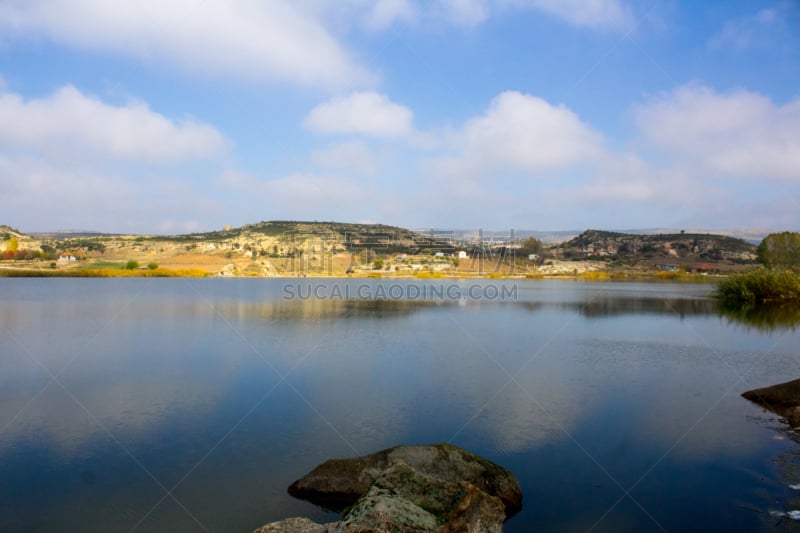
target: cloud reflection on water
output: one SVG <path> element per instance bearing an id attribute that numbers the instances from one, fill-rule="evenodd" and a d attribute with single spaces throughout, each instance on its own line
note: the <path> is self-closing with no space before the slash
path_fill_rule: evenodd
<path id="1" fill-rule="evenodd" d="M 715 305 L 692 290 L 675 298 L 671 287 L 664 298 L 578 284 L 541 285 L 542 289 L 520 291 L 522 302 L 462 302 L 326 300 L 284 300 L 257 293 L 263 279 L 231 285 L 201 285 L 201 290 L 164 292 L 159 285 L 122 306 L 114 298 L 52 306 L 45 302 L 0 303 L 0 336 L 11 348 L 0 361 L 0 424 L 5 424 L 47 381 L 47 375 L 29 356 L 61 375 L 58 380 L 122 443 L 165 480 L 176 481 L 200 460 L 204 462 L 182 488 L 188 501 L 224 500 L 231 509 L 254 504 L 271 516 L 306 513 L 302 505 L 284 498 L 285 485 L 305 470 L 330 456 L 350 456 L 405 442 L 448 440 L 470 444 L 487 455 L 529 455 L 550 446 L 573 448 L 573 439 L 616 476 L 630 482 L 679 440 L 669 458 L 703 464 L 723 456 L 743 459 L 768 447 L 758 426 L 747 423 L 753 409 L 738 403 L 738 377 L 769 383 L 791 365 L 799 344 L 797 334 L 790 334 L 754 369 L 752 364 L 777 337 L 731 327 L 716 314 Z M 54 384 L 0 434 L 0 463 L 14 459 L 21 448 L 34 445 L 70 462 L 87 459 L 108 436 Z M 220 491 L 229 486 L 247 486 L 255 495 L 238 504 Z M 202 457 L 239 421 L 237 428 L 205 461 Z M 31 341 L 15 348 L 9 337 Z M 696 428 L 693 424 L 720 401 Z M 48 335 L 37 336 L 52 322 Z"/>

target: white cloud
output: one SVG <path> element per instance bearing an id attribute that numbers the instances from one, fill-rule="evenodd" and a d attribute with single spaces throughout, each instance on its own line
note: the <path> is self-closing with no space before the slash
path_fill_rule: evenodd
<path id="1" fill-rule="evenodd" d="M 457 25 L 470 26 L 474 26 L 483 22 L 489 17 L 490 12 L 487 0 L 439 0 L 439 8 L 441 11 L 441 15 Z"/>
<path id="2" fill-rule="evenodd" d="M 338 0 L 334 2 L 327 0 L 304 0 L 302 6 L 310 12 L 341 28 L 359 27 L 371 31 L 380 31 L 401 23 L 460 26 L 470 28 L 483 24 L 494 16 L 522 11 L 536 11 L 546 13 L 568 24 L 593 30 L 628 31 L 636 28 L 636 17 L 625 0 Z"/>
<path id="3" fill-rule="evenodd" d="M 647 202 L 658 199 L 667 200 L 660 189 L 665 185 L 663 181 L 651 178 L 653 171 L 645 162 L 635 155 L 628 154 L 603 157 L 593 169 L 592 175 L 573 188 L 567 191 L 569 195 L 580 201 Z M 679 194 L 683 193 L 674 181 L 670 181 L 668 187 Z"/>
<path id="4" fill-rule="evenodd" d="M 323 149 L 312 152 L 312 161 L 316 164 L 328 168 L 354 172 L 366 175 L 372 175 L 376 172 L 377 162 L 371 151 L 362 143 L 357 142 L 335 143 Z"/>
<path id="5" fill-rule="evenodd" d="M 30 231 L 73 228 L 113 231 L 154 231 L 161 216 L 196 218 L 199 212 L 211 213 L 217 205 L 213 195 L 203 196 L 198 185 L 204 177 L 202 170 L 187 172 L 184 165 L 203 161 L 203 165 L 213 167 L 229 143 L 215 127 L 191 119 L 175 121 L 154 111 L 142 102 L 113 105 L 85 94 L 71 86 L 66 86 L 38 99 L 26 99 L 15 93 L 0 91 L 0 194 L 6 201 L 5 218 Z M 165 175 L 159 169 L 169 169 Z M 191 174 L 191 182 L 184 178 Z"/>
<path id="6" fill-rule="evenodd" d="M 189 120 L 175 122 L 149 109 L 147 105 L 139 102 L 116 107 L 84 94 L 72 86 L 65 86 L 46 98 L 27 101 L 18 95 L 10 93 L 0 93 L 0 148 L 35 149 L 50 155 L 67 154 L 71 157 L 79 157 L 87 151 L 94 155 L 108 158 L 139 161 L 171 161 L 212 156 L 222 151 L 226 143 L 222 135 L 212 126 Z"/>
<path id="7" fill-rule="evenodd" d="M 800 98 L 778 106 L 762 94 L 741 90 L 721 94 L 704 85 L 686 85 L 636 109 L 635 119 L 644 136 L 656 147 L 679 159 L 699 167 L 698 174 L 711 172 L 718 175 L 759 179 L 783 179 L 800 181 Z"/>
<path id="8" fill-rule="evenodd" d="M 564 106 L 555 106 L 538 97 L 511 91 L 507 91 L 497 96 L 483 115 L 468 121 L 461 130 L 453 134 L 452 141 L 458 154 L 456 167 L 480 169 L 507 169 L 534 172 L 566 167 L 591 160 L 602 154 L 602 137 L 581 121 L 576 114 Z"/>
<path id="9" fill-rule="evenodd" d="M 568 23 L 576 26 L 602 30 L 615 30 L 626 31 L 635 28 L 635 19 L 630 9 L 619 0 L 500 0 L 506 3 L 519 6 L 528 6 L 548 13 Z"/>
<path id="10" fill-rule="evenodd" d="M 129 216 L 136 203 L 132 202 L 142 188 L 112 172 L 52 164 L 38 159 L 26 157 L 7 157 L 0 153 L 0 191 L 4 200 L 4 217 L 28 231 L 35 229 L 45 229 L 50 220 L 58 220 L 57 226 L 48 229 L 65 229 L 76 228 L 95 229 L 102 220 L 108 231 L 120 230 L 120 220 Z"/>
<path id="11" fill-rule="evenodd" d="M 486 21 L 494 14 L 502 10 L 538 10 L 549 14 L 571 25 L 598 30 L 610 30 L 627 31 L 636 27 L 635 18 L 630 8 L 620 0 L 438 0 L 437 4 L 429 10 L 433 15 L 457 25 L 466 26 L 475 26 Z"/>
<path id="12" fill-rule="evenodd" d="M 408 135 L 413 132 L 412 122 L 413 114 L 407 107 L 394 103 L 385 95 L 373 92 L 356 92 L 344 97 L 334 98 L 315 107 L 304 120 L 304 126 L 310 130 L 319 133 L 333 133 L 360 134 L 384 137 L 396 137 Z"/>
<path id="13" fill-rule="evenodd" d="M 238 0 L 197 2 L 192 0 L 109 2 L 94 0 L 11 0 L 0 4 L 0 28 L 6 34 L 26 38 L 39 35 L 56 42 L 80 48 L 119 53 L 147 61 L 177 64 L 185 69 L 259 81 L 281 80 L 309 85 L 320 84 L 351 86 L 373 81 L 373 75 L 354 61 L 348 52 L 309 11 L 303 11 L 297 3 L 284 0 Z"/>
<path id="14" fill-rule="evenodd" d="M 708 40 L 708 46 L 712 48 L 727 48 L 731 47 L 740 50 L 746 49 L 759 45 L 773 45 L 777 33 L 782 32 L 784 28 L 783 23 L 783 18 L 778 8 L 764 9 L 751 16 L 731 19 L 725 22 L 721 30 Z"/>
<path id="15" fill-rule="evenodd" d="M 408 22 L 416 19 L 417 15 L 417 9 L 407 0 L 377 0 L 367 12 L 364 18 L 364 24 L 367 29 L 374 31 L 384 30 L 397 22 L 404 21 Z"/>
<path id="16" fill-rule="evenodd" d="M 366 201 L 375 197 L 375 192 L 355 180 L 335 175 L 296 173 L 273 179 L 262 179 L 246 172 L 228 171 L 219 176 L 218 183 L 233 193 L 246 192 L 249 205 L 257 204 L 260 213 L 267 212 L 270 219 L 342 220 L 343 213 L 364 216 L 363 208 Z"/>
<path id="17" fill-rule="evenodd" d="M 264 184 L 265 191 L 272 200 L 277 202 L 281 205 L 290 205 L 302 210 L 304 205 L 315 207 L 325 204 L 337 206 L 351 204 L 355 204 L 364 199 L 364 191 L 360 185 L 349 179 L 332 176 L 325 176 L 302 174 L 293 174 L 269 181 Z M 307 208 L 303 211 L 313 212 Z"/>
<path id="18" fill-rule="evenodd" d="M 3 76 L 1 74 L 0 77 L 0 91 L 4 90 L 7 86 L 7 84 Z"/>

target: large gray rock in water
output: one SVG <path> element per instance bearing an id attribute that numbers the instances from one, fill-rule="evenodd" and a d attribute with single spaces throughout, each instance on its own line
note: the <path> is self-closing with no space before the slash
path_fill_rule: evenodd
<path id="1" fill-rule="evenodd" d="M 349 531 L 354 527 L 370 527 L 389 531 L 428 532 L 452 531 L 501 532 L 503 523 L 506 518 L 504 505 L 498 497 L 490 495 L 465 481 L 447 481 L 418 472 L 399 459 L 380 475 L 365 493 L 345 515 L 340 523 L 344 531 Z"/>
<path id="2" fill-rule="evenodd" d="M 364 531 L 419 532 L 501 532 L 504 520 L 521 508 L 522 494 L 518 483 L 509 471 L 485 459 L 450 444 L 437 444 L 422 446 L 400 446 L 366 456 L 350 459 L 335 459 L 327 461 L 290 486 L 289 493 L 330 508 L 350 507 L 340 521 L 324 525 L 296 518 L 270 524 L 258 529 L 257 533 L 300 531 L 312 533 L 351 533 Z"/>
<path id="3" fill-rule="evenodd" d="M 795 429 L 800 429 L 800 379 L 796 379 L 791 381 L 767 387 L 751 390 L 742 394 L 743 397 L 756 403 L 769 410 L 786 418 L 788 423 Z"/>
<path id="4" fill-rule="evenodd" d="M 450 444 L 441 443 L 432 445 L 398 446 L 369 455 L 350 459 L 331 459 L 320 465 L 305 476 L 294 482 L 289 488 L 289 493 L 298 498 L 305 499 L 333 509 L 351 506 L 390 465 L 402 461 L 417 472 L 446 481 L 467 481 L 488 494 L 499 497 L 510 515 L 521 509 L 522 497 L 521 489 L 517 481 L 509 471 L 490 461 Z"/>

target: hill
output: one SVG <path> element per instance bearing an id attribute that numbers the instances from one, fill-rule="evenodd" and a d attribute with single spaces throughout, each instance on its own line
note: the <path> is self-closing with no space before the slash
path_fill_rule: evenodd
<path id="1" fill-rule="evenodd" d="M 26 236 L 18 230 L 6 225 L 0 225 L 0 241 L 4 241 L 8 240 L 12 238 L 16 238 L 18 239 Z"/>
<path id="2" fill-rule="evenodd" d="M 4 268 L 48 268 L 64 269 L 117 268 L 134 261 L 143 268 L 152 265 L 173 269 L 199 269 L 214 274 L 256 276 L 304 275 L 312 273 L 324 275 L 343 274 L 355 264 L 370 265 L 377 258 L 394 254 L 421 255 L 452 254 L 458 245 L 451 235 L 422 234 L 398 227 L 380 224 L 362 224 L 310 221 L 263 221 L 237 228 L 227 227 L 217 231 L 172 235 L 119 235 L 90 232 L 61 232 L 36 234 L 36 240 L 9 229 L 7 240 L 0 240 L 0 252 L 13 236 L 15 247 L 27 252 L 8 256 Z"/>
<path id="3" fill-rule="evenodd" d="M 552 252 L 556 257 L 571 260 L 602 260 L 617 266 L 639 266 L 667 270 L 682 268 L 686 270 L 716 270 L 726 267 L 755 264 L 757 258 L 755 245 L 742 239 L 722 235 L 691 233 L 657 234 L 647 235 L 611 232 L 598 230 L 587 230 L 576 237 L 553 248 Z"/>
<path id="4" fill-rule="evenodd" d="M 212 274 L 244 276 L 340 275 L 349 271 L 370 273 L 377 269 L 394 273 L 445 272 L 466 274 L 513 273 L 563 274 L 595 270 L 649 272 L 660 270 L 713 271 L 728 272 L 746 269 L 756 261 L 756 247 L 746 241 L 722 235 L 695 233 L 675 233 L 647 235 L 593 230 L 587 230 L 564 242 L 547 244 L 537 259 L 514 252 L 531 232 L 520 232 L 513 237 L 482 233 L 482 241 L 477 235 L 464 232 L 437 230 L 414 231 L 391 225 L 309 221 L 263 221 L 236 228 L 228 227 L 216 231 L 175 235 L 118 235 L 89 232 L 68 232 L 27 235 L 7 226 L 0 226 L 0 250 L 3 254 L 3 268 L 70 269 L 122 268 L 127 264 L 138 264 L 141 268 L 198 269 Z"/>

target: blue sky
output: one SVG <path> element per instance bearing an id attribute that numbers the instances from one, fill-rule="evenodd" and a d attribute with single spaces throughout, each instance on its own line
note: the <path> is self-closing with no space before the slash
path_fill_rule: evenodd
<path id="1" fill-rule="evenodd" d="M 90 0 L 0 0 L 0 222 L 27 231 L 86 229 L 119 232 L 178 233 L 277 219 L 378 222 L 409 227 L 554 229 L 699 228 L 800 229 L 800 5 L 793 1 L 543 0 L 193 0 L 113 2 Z"/>

